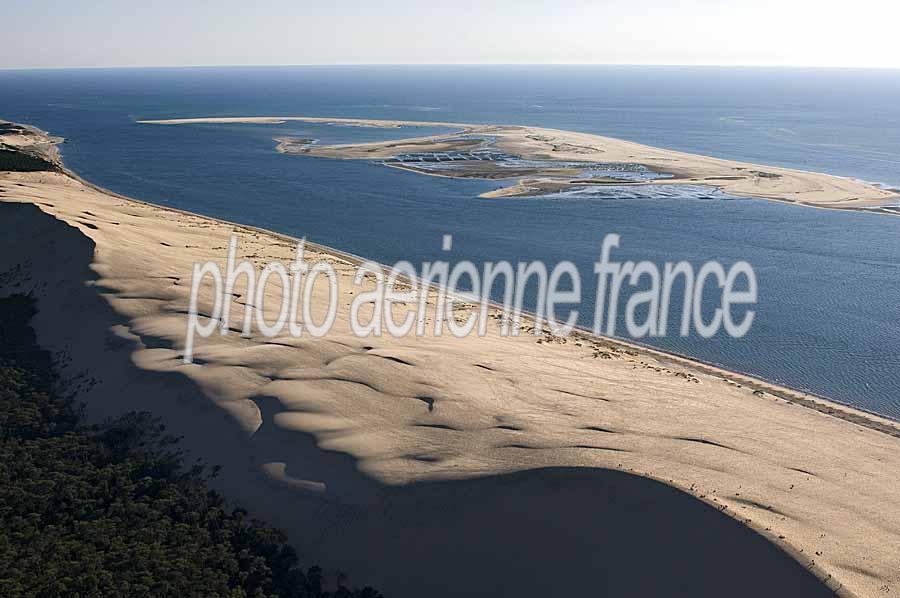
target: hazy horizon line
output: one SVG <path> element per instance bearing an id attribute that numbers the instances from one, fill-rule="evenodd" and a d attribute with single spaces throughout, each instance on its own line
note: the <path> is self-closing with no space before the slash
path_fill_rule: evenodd
<path id="1" fill-rule="evenodd" d="M 744 64 L 710 63 L 687 64 L 679 63 L 588 63 L 568 62 L 522 63 L 399 63 L 390 62 L 358 63 L 290 63 L 268 64 L 186 64 L 182 65 L 164 64 L 51 66 L 12 66 L 0 67 L 0 71 L 77 70 L 116 70 L 139 69 L 198 69 L 221 68 L 291 68 L 302 67 L 306 68 L 369 67 L 404 67 L 408 68 L 435 67 L 622 67 L 665 68 L 696 68 L 797 69 L 822 70 L 857 70 L 900 71 L 900 66 L 813 65 L 795 64 Z"/>

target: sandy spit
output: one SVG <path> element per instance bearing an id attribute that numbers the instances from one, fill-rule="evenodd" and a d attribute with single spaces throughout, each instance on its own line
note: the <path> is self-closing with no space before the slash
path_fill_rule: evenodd
<path id="1" fill-rule="evenodd" d="M 172 125 L 210 123 L 236 123 L 279 124 L 290 121 L 379 127 L 440 126 L 452 128 L 463 134 L 494 137 L 496 149 L 528 159 L 567 161 L 585 161 L 641 164 L 655 171 L 673 174 L 672 179 L 661 179 L 642 184 L 667 185 L 676 184 L 707 185 L 735 195 L 773 200 L 821 208 L 874 210 L 885 213 L 896 213 L 891 207 L 900 203 L 898 191 L 885 189 L 854 179 L 826 174 L 729 160 L 654 147 L 620 139 L 591 134 L 528 126 L 466 124 L 462 123 L 291 116 L 276 117 L 209 117 L 138 121 L 145 124 Z M 381 159 L 407 152 L 446 150 L 445 136 L 438 135 L 380 142 L 303 148 L 302 153 L 316 156 L 346 159 Z M 538 177 L 520 181 L 482 196 L 488 198 L 500 198 L 526 194 L 550 186 L 559 191 L 559 179 Z M 575 188 L 584 184 L 570 184 Z"/>

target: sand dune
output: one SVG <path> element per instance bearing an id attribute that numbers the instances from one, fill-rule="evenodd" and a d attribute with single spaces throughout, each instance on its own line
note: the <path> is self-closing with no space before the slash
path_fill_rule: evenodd
<path id="1" fill-rule="evenodd" d="M 346 571 L 354 584 L 374 584 L 391 596 L 603 595 L 818 595 L 830 587 L 845 595 L 876 596 L 900 589 L 900 487 L 893 476 L 900 468 L 900 432 L 894 423 L 807 397 L 819 410 L 797 404 L 804 397 L 776 387 L 761 393 L 747 379 L 601 339 L 576 338 L 555 342 L 529 337 L 358 338 L 350 332 L 343 308 L 334 331 L 322 339 L 213 337 L 198 340 L 196 364 L 182 362 L 192 262 L 224 259 L 229 234 L 240 235 L 242 252 L 260 266 L 273 259 L 290 261 L 294 244 L 286 237 L 108 195 L 61 173 L 0 173 L 0 274 L 0 292 L 34 292 L 40 309 L 35 321 L 40 343 L 59 354 L 62 368 L 96 419 L 139 408 L 156 412 L 194 455 L 223 467 L 218 486 L 288 533 L 305 558 Z M 315 256 L 333 262 L 341 274 L 344 294 L 355 269 L 351 260 L 326 248 L 313 247 Z"/>

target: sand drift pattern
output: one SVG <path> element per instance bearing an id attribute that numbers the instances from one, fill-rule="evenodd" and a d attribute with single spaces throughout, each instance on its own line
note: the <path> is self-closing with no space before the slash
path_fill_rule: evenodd
<path id="1" fill-rule="evenodd" d="M 359 265 L 352 284 L 364 289 L 355 293 L 349 312 L 350 329 L 359 338 L 389 334 L 393 337 L 442 335 L 445 329 L 458 339 L 471 335 L 486 336 L 488 319 L 499 317 L 501 336 L 518 336 L 528 294 L 535 299 L 533 335 L 569 336 L 579 319 L 578 305 L 582 303 L 582 279 L 573 261 L 562 261 L 550 267 L 541 261 L 511 263 L 507 261 L 485 262 L 480 268 L 470 261 L 423 262 L 418 270 L 410 261 L 397 262 L 389 269 L 371 261 Z M 611 258 L 612 250 L 619 247 L 620 235 L 608 233 L 602 242 L 599 261 L 593 266 L 598 279 L 593 333 L 614 336 L 622 306 L 621 295 L 625 286 L 635 288 L 624 304 L 625 327 L 632 338 L 656 337 L 668 335 L 673 291 L 679 284 L 683 294 L 679 333 L 683 338 L 693 331 L 707 339 L 723 330 L 736 339 L 748 333 L 756 313 L 746 307 L 757 302 L 757 281 L 752 267 L 745 260 L 734 263 L 728 271 L 717 261 L 708 261 L 696 271 L 690 262 L 667 262 L 662 269 L 650 261 L 616 263 Z M 231 306 L 239 278 L 244 277 L 244 306 L 240 334 L 252 338 L 254 325 L 268 339 L 282 334 L 286 326 L 292 336 L 322 337 L 330 331 L 337 316 L 338 276 L 329 262 L 321 261 L 311 264 L 304 260 L 305 242 L 298 243 L 293 263 L 270 262 L 258 273 L 250 260 L 237 261 L 237 237 L 231 236 L 224 275 L 217 262 L 196 263 L 193 269 L 184 361 L 192 364 L 195 335 L 207 338 L 217 330 L 224 336 L 232 330 Z M 277 318 L 270 324 L 264 315 L 268 284 L 280 287 L 280 305 Z M 201 325 L 198 307 L 205 278 L 211 278 L 214 306 Z M 312 297 L 317 283 L 327 285 L 329 301 L 324 314 L 312 314 Z M 501 314 L 492 313 L 491 291 L 500 283 Z M 453 236 L 445 234 L 442 250 L 452 250 Z M 717 306 L 711 312 L 703 306 L 710 300 Z M 428 310 L 431 296 L 435 295 L 434 310 Z M 732 307 L 739 311 L 739 320 L 733 316 Z"/>

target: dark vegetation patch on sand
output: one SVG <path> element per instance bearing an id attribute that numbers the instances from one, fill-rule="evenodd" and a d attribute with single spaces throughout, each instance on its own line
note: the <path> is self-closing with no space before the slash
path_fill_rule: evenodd
<path id="1" fill-rule="evenodd" d="M 7 147 L 0 144 L 0 171 L 28 172 L 49 171 L 58 171 L 59 167 L 46 159 L 40 156 Z"/>

